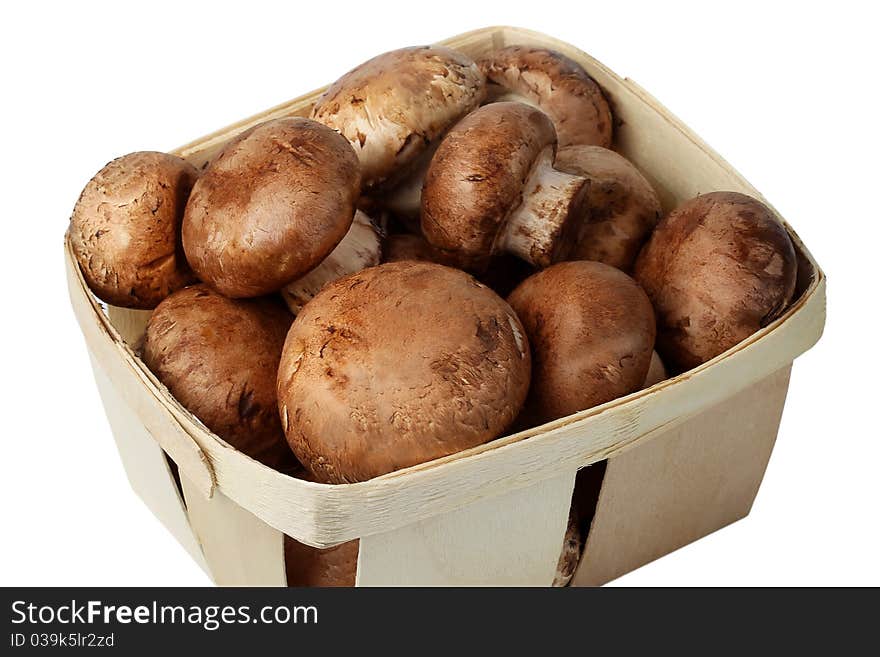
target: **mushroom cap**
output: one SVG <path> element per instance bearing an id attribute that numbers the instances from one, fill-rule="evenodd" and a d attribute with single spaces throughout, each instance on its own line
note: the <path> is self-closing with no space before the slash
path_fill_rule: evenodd
<path id="1" fill-rule="evenodd" d="M 706 362 L 737 344 L 777 318 L 791 301 L 796 285 L 797 261 L 794 248 L 786 230 L 774 213 L 760 201 L 741 193 L 724 191 L 705 194 L 685 202 L 661 220 L 636 262 L 635 276 L 653 301 L 658 321 L 658 351 L 666 364 L 673 372 L 685 371 Z"/>
<path id="2" fill-rule="evenodd" d="M 530 372 L 530 355 L 520 322 L 505 301 L 462 271 L 431 263 L 399 262 L 372 267 L 328 285 L 302 310 L 287 336 L 278 376 L 279 408 L 289 443 L 304 465 L 320 480 L 331 483 L 357 482 L 447 455 L 487 442 L 501 434 L 515 418 L 527 392 Z"/>
<path id="3" fill-rule="evenodd" d="M 353 146 L 360 160 L 365 188 L 374 187 L 390 178 L 397 178 L 433 140 L 439 137 L 453 124 L 479 105 L 485 94 L 485 80 L 473 60 L 453 49 L 437 46 L 405 48 L 384 53 L 356 67 L 332 84 L 316 103 L 312 111 L 312 118 L 340 132 Z"/>
<path id="4" fill-rule="evenodd" d="M 247 130 L 229 142 L 210 163 L 194 187 L 183 219 L 183 244 L 188 261 L 202 280 L 228 297 L 254 297 L 274 292 L 317 266 L 344 237 L 353 219 L 360 183 L 357 158 L 345 139 L 329 128 L 309 119 L 296 117 L 268 121 Z"/>
<path id="5" fill-rule="evenodd" d="M 111 161 L 92 178 L 83 190 L 73 210 L 69 232 L 72 248 L 88 285 L 99 298 L 110 304 L 127 308 L 152 309 L 169 294 L 193 281 L 194 277 L 183 255 L 180 240 L 180 228 L 186 202 L 199 173 L 194 167 L 179 157 L 157 152 L 135 152 Z"/>
<path id="6" fill-rule="evenodd" d="M 579 64 L 558 52 L 549 49 L 520 46 L 509 46 L 493 52 L 477 63 L 487 79 L 489 97 L 503 97 L 506 92 L 523 98 L 549 115 L 556 128 L 560 148 L 572 145 L 596 145 L 610 148 L 612 141 L 613 124 L 611 110 L 599 86 Z"/>
<path id="7" fill-rule="evenodd" d="M 165 299 L 153 312 L 146 329 L 143 358 L 146 365 L 169 390 L 174 397 L 217 435 L 248 456 L 279 470 L 288 470 L 295 460 L 285 440 L 277 412 L 275 381 L 282 348 L 292 317 L 280 301 L 275 299 L 232 300 L 224 297 L 204 285 L 195 285 L 176 292 Z"/>
<path id="8" fill-rule="evenodd" d="M 508 300 L 522 321 L 532 347 L 533 367 L 532 384 L 519 426 L 535 426 L 609 401 L 641 389 L 649 367 L 655 336 L 655 320 L 649 299 L 634 280 L 616 268 L 593 261 L 574 261 L 555 264 L 530 277 L 514 290 Z"/>
<path id="9" fill-rule="evenodd" d="M 284 554 L 288 586 L 305 587 L 355 587 L 359 547 L 359 540 L 353 540 L 325 549 L 315 548 L 301 543 L 285 535 L 284 540 Z"/>
<path id="10" fill-rule="evenodd" d="M 573 146 L 557 151 L 556 167 L 566 172 L 587 177 L 590 182 L 588 194 L 589 217 L 583 225 L 570 259 L 598 260 L 627 272 L 631 271 L 639 251 L 660 219 L 661 209 L 659 198 L 651 185 L 632 163 L 615 152 L 599 146 Z"/>
<path id="11" fill-rule="evenodd" d="M 504 226 L 508 215 L 521 203 L 523 187 L 538 156 L 547 148 L 555 146 L 556 135 L 551 121 L 543 112 L 526 104 L 515 102 L 500 102 L 484 106 L 462 119 L 445 137 L 430 164 L 422 192 L 421 226 L 426 239 L 437 248 L 477 260 L 483 259 L 491 253 L 498 234 Z"/>

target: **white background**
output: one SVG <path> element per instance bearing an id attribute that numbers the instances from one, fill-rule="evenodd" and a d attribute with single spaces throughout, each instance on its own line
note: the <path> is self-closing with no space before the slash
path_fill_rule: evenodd
<path id="1" fill-rule="evenodd" d="M 740 170 L 791 222 L 828 274 L 828 322 L 822 342 L 797 361 L 777 446 L 750 517 L 616 581 L 620 585 L 785 585 L 880 584 L 880 432 L 876 423 L 878 367 L 877 270 L 880 235 L 877 76 L 880 51 L 869 3 L 823 2 L 824 10 L 802 3 L 736 2 L 714 10 L 711 3 L 557 2 L 513 2 L 299 3 L 192 3 L 152 1 L 148 3 L 16 3 L 25 9 L 0 9 L 2 220 L 2 371 L 0 585 L 205 585 L 208 580 L 130 490 L 118 459 L 90 372 L 84 344 L 68 303 L 62 266 L 62 236 L 80 188 L 108 159 L 137 149 L 168 149 L 329 82 L 360 61 L 387 49 L 429 42 L 485 25 L 510 24 L 541 30 L 578 46 L 649 90 Z"/>

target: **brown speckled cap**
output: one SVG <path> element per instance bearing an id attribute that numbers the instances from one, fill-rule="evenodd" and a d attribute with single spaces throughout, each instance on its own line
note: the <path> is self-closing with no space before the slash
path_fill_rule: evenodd
<path id="1" fill-rule="evenodd" d="M 487 78 L 489 97 L 504 100 L 521 99 L 538 107 L 550 116 L 556 128 L 560 148 L 572 145 L 596 145 L 610 148 L 612 141 L 613 126 L 611 110 L 599 86 L 580 65 L 560 53 L 548 49 L 519 46 L 510 46 L 493 52 L 477 63 Z"/>
<path id="2" fill-rule="evenodd" d="M 391 178 L 399 177 L 417 158 L 431 141 L 442 135 L 450 126 L 479 105 L 485 95 L 485 80 L 474 62 L 463 54 L 447 47 L 431 46 L 405 48 L 388 52 L 373 58 L 355 68 L 336 81 L 318 101 L 311 112 L 314 119 L 337 130 L 351 143 L 361 162 L 365 189 L 373 187 Z"/>
<path id="3" fill-rule="evenodd" d="M 556 264 L 530 277 L 514 290 L 508 300 L 522 321 L 532 346 L 533 370 L 531 389 L 518 426 L 535 426 L 609 401 L 641 389 L 649 368 L 655 337 L 655 319 L 648 297 L 633 279 L 617 269 L 597 262 L 575 261 Z"/>
<path id="4" fill-rule="evenodd" d="M 526 186 L 542 158 L 551 164 L 555 146 L 555 132 L 551 121 L 543 112 L 526 104 L 515 102 L 499 102 L 482 107 L 461 120 L 444 139 L 431 162 L 423 188 L 421 226 L 426 239 L 435 247 L 457 257 L 464 268 L 479 270 L 484 268 L 489 256 L 501 250 L 504 231 L 519 231 L 527 242 L 530 238 L 529 231 L 535 226 L 508 226 L 511 213 L 525 205 L 528 197 Z M 562 239 L 563 221 L 548 242 L 552 242 L 549 252 L 566 242 Z M 554 260 L 558 255 L 542 253 L 541 260 Z M 542 224 L 543 217 L 535 216 L 533 224 Z M 568 197 L 562 203 L 570 203 L 572 198 Z"/>
<path id="5" fill-rule="evenodd" d="M 653 302 L 658 317 L 658 352 L 673 373 L 685 371 L 711 359 L 742 341 L 779 316 L 791 301 L 796 283 L 797 263 L 794 248 L 783 225 L 771 210 L 758 200 L 738 192 L 711 192 L 687 201 L 662 219 L 637 260 L 634 274 Z"/>
<path id="6" fill-rule="evenodd" d="M 285 471 L 295 464 L 295 459 L 285 440 L 277 412 L 275 381 L 282 348 L 292 317 L 278 299 L 233 300 L 221 296 L 204 285 L 195 285 L 181 290 L 169 296 L 154 311 L 147 326 L 143 354 L 144 362 L 179 402 L 197 417 L 212 431 L 239 450 L 271 467 Z"/>
<path id="7" fill-rule="evenodd" d="M 184 258 L 180 242 L 180 228 L 186 202 L 199 173 L 194 167 L 179 157 L 157 152 L 135 152 L 113 160 L 98 172 L 85 187 L 73 211 L 69 232 L 72 248 L 88 285 L 97 296 L 109 304 L 130 308 L 151 309 L 172 292 L 193 281 L 194 277 Z"/>
<path id="8" fill-rule="evenodd" d="M 519 320 L 504 300 L 463 272 L 432 263 L 400 262 L 375 266 L 326 286 L 302 311 L 287 336 L 278 376 L 279 408 L 289 443 L 304 465 L 320 480 L 331 483 L 357 482 L 447 455 L 487 442 L 501 434 L 516 416 L 527 392 L 530 369 L 529 349 Z"/>
<path id="9" fill-rule="evenodd" d="M 588 196 L 589 211 L 581 228 L 577 243 L 570 257 L 574 259 L 596 260 L 630 273 L 641 248 L 660 218 L 661 208 L 659 198 L 651 185 L 632 163 L 613 151 L 597 146 L 573 146 L 557 151 L 556 168 L 585 177 L 590 181 Z"/>
<path id="10" fill-rule="evenodd" d="M 193 189 L 183 221 L 183 244 L 188 261 L 202 280 L 228 297 L 256 297 L 276 291 L 318 265 L 342 239 L 351 225 L 360 186 L 358 161 L 353 150 L 340 135 L 317 122 L 302 118 L 285 118 L 259 124 L 230 141 L 211 162 Z"/>

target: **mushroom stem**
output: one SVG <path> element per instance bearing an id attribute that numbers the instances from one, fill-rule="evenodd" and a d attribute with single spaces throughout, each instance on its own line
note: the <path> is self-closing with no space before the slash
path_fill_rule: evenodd
<path id="1" fill-rule="evenodd" d="M 369 217 L 361 211 L 357 211 L 348 232 L 331 253 L 315 268 L 299 279 L 282 289 L 282 295 L 292 313 L 298 314 L 304 305 L 309 301 L 326 285 L 345 276 L 379 264 L 381 253 L 381 247 L 379 237 Z"/>
<path id="2" fill-rule="evenodd" d="M 392 190 L 388 194 L 383 200 L 382 205 L 396 215 L 406 217 L 417 217 L 419 213 L 422 185 L 424 181 L 425 168 L 420 171 L 409 176 Z"/>
<path id="3" fill-rule="evenodd" d="M 426 151 L 422 153 L 410 171 L 391 189 L 381 199 L 381 206 L 400 217 L 409 218 L 418 218 L 420 213 L 422 188 L 432 158 L 438 147 L 440 139 L 428 146 Z"/>
<path id="4" fill-rule="evenodd" d="M 668 378 L 668 375 L 664 364 L 656 351 L 653 351 L 648 372 L 643 385 L 643 389 L 648 388 Z"/>
<path id="5" fill-rule="evenodd" d="M 495 85 L 489 85 L 487 88 L 488 94 L 485 104 L 492 102 L 518 102 L 526 104 L 537 109 L 541 109 L 539 103 L 524 95 L 507 90 L 502 87 Z"/>
<path id="6" fill-rule="evenodd" d="M 577 230 L 587 209 L 586 205 L 588 182 L 586 178 L 565 173 L 553 168 L 553 148 L 549 147 L 542 151 L 531 170 L 523 190 L 521 204 L 511 213 L 505 226 L 499 235 L 495 250 L 507 251 L 538 267 L 545 267 L 566 257 L 574 245 L 572 233 Z"/>

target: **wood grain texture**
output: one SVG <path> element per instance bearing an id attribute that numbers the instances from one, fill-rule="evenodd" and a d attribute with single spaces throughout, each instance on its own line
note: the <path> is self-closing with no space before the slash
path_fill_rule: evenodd
<path id="1" fill-rule="evenodd" d="M 209 565 L 209 573 L 216 584 L 223 586 L 286 586 L 286 576 L 283 552 L 283 535 L 263 522 L 218 491 L 209 498 L 182 473 L 181 481 L 190 523 Z"/>
<path id="2" fill-rule="evenodd" d="M 609 459 L 601 491 L 581 561 L 572 581 L 572 586 L 595 586 L 607 582 L 746 516 L 756 496 L 775 442 L 788 385 L 790 370 L 788 366 L 708 409 L 675 429 Z"/>
<path id="3" fill-rule="evenodd" d="M 127 477 L 134 491 L 200 567 L 210 575 L 207 564 L 199 543 L 191 528 L 186 508 L 164 452 L 157 441 L 149 432 L 118 393 L 117 388 L 90 353 L 96 382 Z"/>
<path id="4" fill-rule="evenodd" d="M 554 578 L 567 524 L 576 471 L 572 470 L 509 494 L 478 500 L 467 506 L 392 531 L 363 538 L 360 545 L 357 586 L 389 585 L 394 586 L 550 586 Z"/>
<path id="5" fill-rule="evenodd" d="M 152 314 L 153 310 L 137 310 L 108 305 L 106 310 L 108 319 L 117 331 L 124 342 L 129 345 L 135 353 L 139 353 L 143 340 L 147 324 Z"/>
<path id="6" fill-rule="evenodd" d="M 355 538 L 367 537 L 367 545 L 380 545 L 381 537 L 399 536 L 410 549 L 426 550 L 427 525 L 435 521 L 433 540 L 455 547 L 463 539 L 457 534 L 483 503 L 503 510 L 509 501 L 588 464 L 675 437 L 685 423 L 787 366 L 820 338 L 825 319 L 825 279 L 819 267 L 793 231 L 787 226 L 800 260 L 799 297 L 782 317 L 733 349 L 695 369 L 651 388 L 519 434 L 505 437 L 467 451 L 358 484 L 332 486 L 306 482 L 277 473 L 244 456 L 211 433 L 175 401 L 129 349 L 86 288 L 68 248 L 65 252 L 71 299 L 90 350 L 110 376 L 121 400 L 169 453 L 192 484 L 207 498 L 217 486 L 225 498 L 271 527 L 312 546 L 326 547 Z M 669 112 L 631 81 L 622 79 L 576 48 L 544 35 L 515 28 L 487 28 L 444 41 L 475 57 L 507 44 L 533 44 L 556 49 L 582 64 L 605 90 L 620 121 L 614 146 L 634 162 L 656 187 L 666 208 L 705 190 L 726 189 L 761 196 L 743 178 Z M 200 167 L 226 140 L 255 123 L 277 117 L 307 115 L 320 90 L 213 133 L 176 151 Z M 133 344 L 137 338 L 137 318 L 113 310 L 112 317 Z M 379 581 L 377 575 L 364 571 L 364 583 Z M 739 454 L 740 459 L 762 459 L 762 455 Z M 548 507 L 547 513 L 553 517 L 563 510 Z M 420 567 L 418 578 L 428 577 Z"/>

